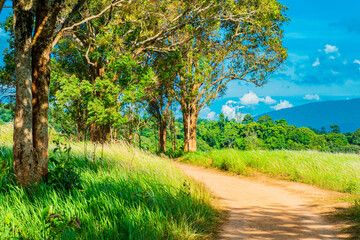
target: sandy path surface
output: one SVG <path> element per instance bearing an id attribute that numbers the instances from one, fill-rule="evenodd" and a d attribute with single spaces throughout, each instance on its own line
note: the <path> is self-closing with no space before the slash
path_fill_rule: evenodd
<path id="1" fill-rule="evenodd" d="M 219 239 L 229 240 L 242 239 L 282 239 L 286 240 L 295 239 L 344 239 L 351 236 L 339 235 L 339 229 L 343 227 L 327 221 L 321 214 L 327 211 L 325 206 L 333 204 L 339 198 L 338 193 L 323 190 L 304 184 L 290 182 L 277 180 L 265 177 L 253 178 L 231 175 L 212 169 L 208 169 L 180 163 L 176 163 L 187 175 L 205 184 L 220 200 L 220 204 L 228 210 L 229 214 L 229 218 L 220 231 Z"/>

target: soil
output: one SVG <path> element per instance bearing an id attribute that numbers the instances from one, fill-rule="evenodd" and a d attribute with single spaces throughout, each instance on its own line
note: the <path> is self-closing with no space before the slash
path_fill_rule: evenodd
<path id="1" fill-rule="evenodd" d="M 338 192 L 328 191 L 312 186 L 305 184 L 280 180 L 268 177 L 263 174 L 258 174 L 254 177 L 248 177 L 233 175 L 215 170 L 181 163 L 175 163 L 181 169 L 189 176 L 202 183 L 209 189 L 210 189 L 219 200 L 220 205 L 226 209 L 228 218 L 221 228 L 218 238 L 225 240 L 248 239 L 277 239 L 281 240 L 298 239 L 345 239 L 354 238 L 354 236 L 343 231 L 349 224 L 334 217 L 334 212 L 349 207 L 349 204 L 344 201 L 346 195 Z"/>

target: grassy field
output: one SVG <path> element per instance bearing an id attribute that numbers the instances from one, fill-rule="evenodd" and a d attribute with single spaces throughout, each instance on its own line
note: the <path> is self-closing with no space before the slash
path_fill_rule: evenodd
<path id="1" fill-rule="evenodd" d="M 242 151 L 230 149 L 225 149 L 221 150 L 215 150 L 207 153 L 203 152 L 194 153 L 190 153 L 181 158 L 182 162 L 190 163 L 196 165 L 215 168 L 221 170 L 243 175 L 250 176 L 257 172 L 262 172 L 274 177 L 315 185 L 325 189 L 349 193 L 353 195 L 350 199 L 356 199 L 350 208 L 337 212 L 336 215 L 342 219 L 353 220 L 354 225 L 345 230 L 356 236 L 360 236 L 360 159 L 359 155 L 353 154 L 339 154 L 310 151 L 288 151 L 284 150 L 270 151 L 255 150 L 253 151 Z"/>
<path id="2" fill-rule="evenodd" d="M 270 151 L 255 150 L 253 151 L 241 151 L 229 149 L 211 151 L 208 153 L 191 153 L 183 157 L 181 161 L 203 166 L 216 168 L 238 174 L 251 176 L 254 172 L 254 170 L 269 174 L 274 177 L 280 177 L 286 179 L 315 185 L 325 189 L 333 190 L 342 192 L 359 193 L 360 189 L 360 159 L 359 155 L 353 154 L 342 154 L 326 153 L 311 151 L 288 151 L 284 150 Z"/>
<path id="3" fill-rule="evenodd" d="M 0 126 L 0 239 L 207 239 L 211 238 L 219 218 L 219 212 L 214 208 L 210 194 L 201 186 L 197 184 L 177 170 L 168 160 L 154 156 L 121 144 L 99 146 L 79 144 L 72 144 L 72 148 L 68 154 L 66 147 L 51 154 L 53 159 L 65 160 L 68 167 L 80 175 L 76 183 L 67 175 L 61 177 L 65 180 L 60 185 L 51 185 L 46 182 L 27 190 L 18 188 L 13 182 L 11 151 L 11 126 Z M 56 165 L 51 164 L 49 169 L 56 169 Z"/>

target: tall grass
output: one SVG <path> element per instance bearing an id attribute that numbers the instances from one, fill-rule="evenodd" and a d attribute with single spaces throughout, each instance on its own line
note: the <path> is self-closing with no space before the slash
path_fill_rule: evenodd
<path id="1" fill-rule="evenodd" d="M 254 170 L 263 172 L 275 177 L 282 177 L 293 181 L 297 181 L 318 186 L 325 189 L 333 190 L 342 192 L 359 193 L 360 189 L 360 159 L 358 155 L 354 154 L 341 154 L 327 153 L 312 151 L 288 151 L 284 150 L 270 151 L 255 150 L 251 151 L 243 151 L 228 149 L 212 151 L 208 153 L 192 153 L 185 156 L 182 161 L 232 172 L 237 174 L 250 175 L 254 172 Z"/>
<path id="2" fill-rule="evenodd" d="M 72 149 L 69 156 L 74 167 L 80 172 L 81 180 L 81 187 L 68 190 L 58 189 L 43 183 L 26 190 L 18 187 L 7 179 L 12 170 L 8 165 L 11 161 L 11 152 L 9 138 L 1 134 L 0 141 L 6 142 L 2 146 L 0 156 L 0 165 L 7 166 L 3 168 L 2 188 L 0 186 L 0 239 L 150 239 L 207 239 L 211 237 L 218 219 L 218 213 L 214 208 L 210 194 L 202 187 L 176 169 L 168 160 L 154 156 L 120 143 L 112 145 L 98 146 L 94 152 L 94 145 L 87 144 L 87 154 L 84 155 L 84 144 L 72 144 Z M 8 135 L 12 130 L 6 130 Z"/>

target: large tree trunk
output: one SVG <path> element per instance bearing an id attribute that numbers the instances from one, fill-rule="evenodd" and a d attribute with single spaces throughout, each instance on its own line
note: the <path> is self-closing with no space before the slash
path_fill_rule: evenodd
<path id="1" fill-rule="evenodd" d="M 94 124 L 92 124 L 90 128 L 90 140 L 95 143 L 96 142 L 100 143 L 107 142 L 109 138 L 110 134 L 110 126 L 97 126 Z"/>
<path id="2" fill-rule="evenodd" d="M 34 18 L 32 9 L 32 1 L 28 1 L 28 6 L 18 0 L 14 0 L 13 3 L 14 19 L 15 41 L 15 63 L 16 93 L 15 113 L 14 120 L 13 149 L 13 153 L 14 171 L 17 182 L 23 186 L 27 186 L 32 182 L 34 177 L 33 150 L 32 127 L 32 110 L 31 73 L 31 51 L 32 29 Z"/>
<path id="3" fill-rule="evenodd" d="M 167 127 L 166 116 L 160 116 L 160 119 L 158 119 L 159 125 L 159 153 L 165 153 L 166 151 L 166 138 L 167 134 L 166 130 Z"/>
<path id="4" fill-rule="evenodd" d="M 34 161 L 34 166 L 36 169 L 36 179 L 40 179 L 48 174 L 48 120 L 49 98 L 49 89 L 51 68 L 50 61 L 50 56 L 52 49 L 52 42 L 55 26 L 60 9 L 60 5 L 62 1 L 53 1 L 39 0 L 36 9 L 36 17 L 35 32 L 33 41 L 32 58 L 32 86 L 33 98 L 32 102 L 33 106 L 33 141 L 35 150 Z"/>
<path id="5" fill-rule="evenodd" d="M 183 116 L 184 134 L 185 144 L 184 148 L 184 152 L 196 152 L 197 148 L 196 139 L 197 123 L 198 117 L 199 112 L 195 112 L 192 114 L 190 114 L 185 111 L 183 111 Z"/>

